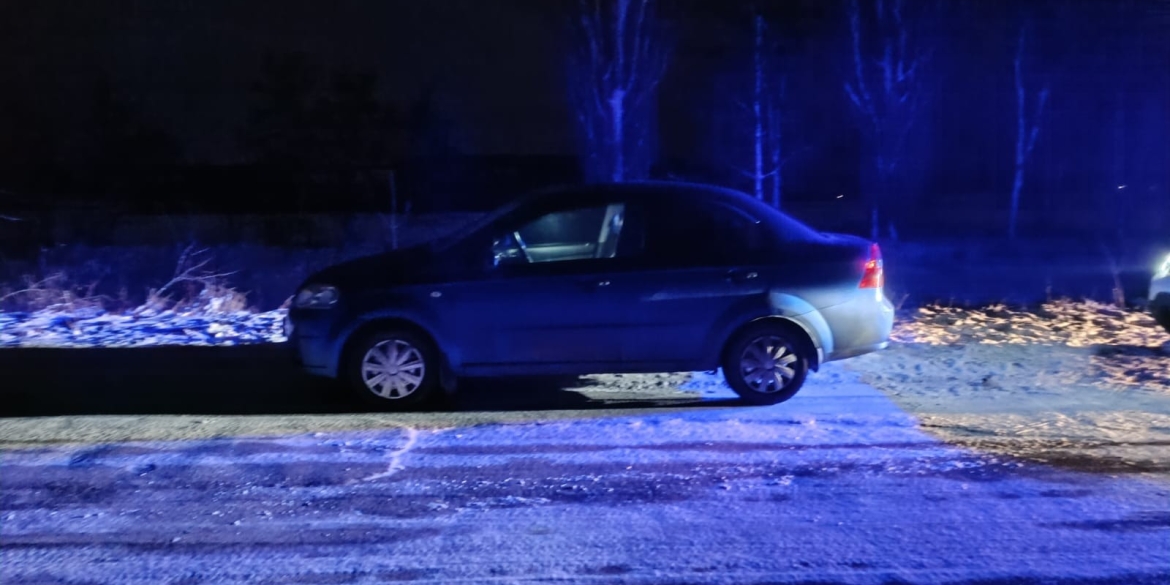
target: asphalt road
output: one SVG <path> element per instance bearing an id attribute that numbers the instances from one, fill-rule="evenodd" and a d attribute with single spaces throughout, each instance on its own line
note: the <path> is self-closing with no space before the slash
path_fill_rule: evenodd
<path id="1" fill-rule="evenodd" d="M 795 400 L 772 408 L 744 408 L 723 396 L 661 388 L 474 385 L 466 398 L 442 411 L 392 415 L 349 414 L 347 403 L 254 354 L 172 353 L 151 350 L 102 350 L 145 354 L 0 354 L 0 365 L 25 374 L 59 361 L 38 382 L 5 383 L 0 456 L 0 582 L 7 583 L 710 583 L 1060 583 L 1170 583 L 1170 486 L 1137 478 L 1063 469 L 942 445 L 878 392 L 837 369 L 821 372 Z M 180 440 L 90 440 L 108 436 Z"/>

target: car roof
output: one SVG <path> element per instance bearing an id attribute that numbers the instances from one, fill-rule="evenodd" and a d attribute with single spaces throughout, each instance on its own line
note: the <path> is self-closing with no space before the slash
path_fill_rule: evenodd
<path id="1" fill-rule="evenodd" d="M 692 200 L 713 201 L 730 205 L 766 223 L 788 240 L 814 240 L 823 237 L 820 233 L 792 217 L 740 191 L 707 184 L 666 181 L 638 181 L 634 182 L 581 184 L 554 186 L 530 192 L 514 199 L 473 223 L 459 234 L 437 240 L 434 245 L 441 250 L 462 241 L 503 217 L 520 209 L 538 210 L 554 204 L 558 205 L 573 201 L 588 203 L 614 198 L 658 202 L 685 197 Z"/>
<path id="2" fill-rule="evenodd" d="M 546 198 L 562 199 L 566 197 L 609 197 L 613 196 L 636 199 L 656 199 L 668 196 L 688 196 L 701 197 L 707 200 L 720 200 L 736 203 L 741 203 L 750 198 L 741 192 L 717 186 L 704 184 L 667 181 L 636 181 L 616 183 L 598 183 L 554 186 L 533 192 L 526 199 L 542 200 Z"/>
<path id="3" fill-rule="evenodd" d="M 697 201 L 721 203 L 747 213 L 758 220 L 764 221 L 789 239 L 814 240 L 822 238 L 819 232 L 792 217 L 741 191 L 708 184 L 667 181 L 638 181 L 634 182 L 586 184 L 552 187 L 537 191 L 515 202 L 516 206 L 533 206 L 540 207 L 553 202 L 560 203 L 574 200 L 586 202 L 617 198 L 629 201 L 661 202 L 685 198 Z"/>

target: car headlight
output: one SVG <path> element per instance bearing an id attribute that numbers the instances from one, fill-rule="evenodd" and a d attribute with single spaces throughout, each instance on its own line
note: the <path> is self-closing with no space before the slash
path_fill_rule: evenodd
<path id="1" fill-rule="evenodd" d="M 1162 260 L 1160 267 L 1156 271 L 1155 275 L 1155 279 L 1159 279 L 1163 278 L 1170 277 L 1170 253 Z"/>
<path id="2" fill-rule="evenodd" d="M 295 297 L 294 304 L 295 308 L 308 309 L 323 309 L 331 307 L 337 303 L 339 296 L 337 289 L 332 286 L 320 284 L 314 284 L 302 288 Z"/>

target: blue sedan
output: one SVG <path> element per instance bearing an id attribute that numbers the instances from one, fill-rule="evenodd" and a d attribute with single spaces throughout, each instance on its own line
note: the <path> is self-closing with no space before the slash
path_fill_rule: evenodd
<path id="1" fill-rule="evenodd" d="M 441 390 L 454 391 L 459 377 L 721 370 L 729 386 L 748 404 L 776 404 L 794 396 L 810 373 L 824 363 L 874 351 L 887 346 L 895 312 L 883 293 L 883 266 L 879 245 L 858 237 L 819 232 L 741 192 L 701 185 L 647 182 L 558 188 L 534 194 L 507 205 L 457 235 L 412 248 L 348 261 L 312 275 L 298 290 L 286 326 L 299 361 L 309 373 L 337 378 L 368 404 L 389 410 L 417 406 Z"/>
<path id="2" fill-rule="evenodd" d="M 1170 332 L 1170 254 L 1166 254 L 1157 268 L 1151 282 L 1149 293 L 1149 308 L 1156 321 L 1168 332 Z"/>

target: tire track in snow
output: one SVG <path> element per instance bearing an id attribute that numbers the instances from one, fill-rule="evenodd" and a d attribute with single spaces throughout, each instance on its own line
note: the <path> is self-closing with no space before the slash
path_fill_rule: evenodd
<path id="1" fill-rule="evenodd" d="M 368 476 L 355 481 L 348 482 L 350 486 L 355 483 L 361 483 L 380 480 L 391 476 L 406 468 L 402 463 L 402 458 L 414 448 L 418 441 L 421 431 L 415 427 L 405 426 L 399 427 L 406 432 L 407 440 L 404 446 L 390 454 L 390 462 L 386 471 Z"/>

